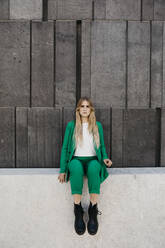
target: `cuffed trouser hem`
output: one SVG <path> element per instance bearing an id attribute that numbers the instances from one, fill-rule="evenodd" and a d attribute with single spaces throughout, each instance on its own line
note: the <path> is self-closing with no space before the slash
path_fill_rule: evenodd
<path id="1" fill-rule="evenodd" d="M 94 191 L 90 191 L 89 194 L 93 193 L 98 194 L 100 194 L 100 192 L 96 191 L 98 192 Z"/>
<path id="2" fill-rule="evenodd" d="M 73 195 L 74 194 L 78 194 L 82 195 L 82 192 L 75 191 L 70 193 Z"/>

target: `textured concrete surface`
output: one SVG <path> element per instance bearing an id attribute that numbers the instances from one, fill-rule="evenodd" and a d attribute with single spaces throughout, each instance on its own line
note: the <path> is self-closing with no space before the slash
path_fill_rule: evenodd
<path id="1" fill-rule="evenodd" d="M 30 94 L 30 21 L 9 21 L 0 21 L 0 107 L 15 106 L 29 106 Z"/>
<path id="2" fill-rule="evenodd" d="M 131 108 L 135 106 L 139 107 L 144 108 L 149 106 L 149 80 L 150 68 L 149 64 L 150 56 L 150 26 L 149 22 L 138 22 L 130 21 L 128 24 L 128 81 L 127 85 L 128 89 L 128 107 Z"/>
<path id="3" fill-rule="evenodd" d="M 51 19 L 63 19 L 67 20 L 72 19 L 91 19 L 92 17 L 92 0 L 52 0 L 48 1 L 48 18 Z"/>
<path id="4" fill-rule="evenodd" d="M 115 1 L 117 0 L 107 0 L 106 3 L 106 17 L 110 19 L 125 19 L 134 20 L 138 20 L 140 19 L 141 1 L 139 0 L 132 0 L 134 1 L 127 0 L 123 1 L 121 0 Z"/>
<path id="5" fill-rule="evenodd" d="M 90 19 L 105 19 L 118 20 L 116 19 L 125 20 L 165 20 L 165 1 L 163 0 L 125 0 L 126 1 L 118 0 L 53 0 L 45 1 L 44 6 L 42 0 L 0 0 L 0 19 L 41 19 L 44 14 L 41 12 L 48 12 L 48 19 L 60 19 L 71 20 Z"/>
<path id="6" fill-rule="evenodd" d="M 76 21 L 57 21 L 56 24 L 56 42 L 55 40 L 56 46 L 56 67 L 55 80 L 56 84 L 55 95 L 55 102 L 56 106 L 74 106 L 76 103 Z"/>
<path id="7" fill-rule="evenodd" d="M 87 95 L 91 98 L 96 107 L 135 108 L 153 108 L 165 106 L 165 62 L 165 49 L 163 49 L 165 42 L 165 22 L 161 21 L 146 21 L 104 20 L 106 19 L 94 20 L 87 19 L 80 22 L 77 20 L 50 20 L 46 21 L 36 20 L 0 20 L 0 107 L 14 106 L 31 107 L 66 107 L 70 106 L 74 107 L 79 96 Z"/>
<path id="8" fill-rule="evenodd" d="M 0 19 L 9 19 L 9 0 L 1 0 L 0 3 Z"/>
<path id="9" fill-rule="evenodd" d="M 10 19 L 41 19 L 42 17 L 42 0 L 10 0 Z"/>
<path id="10" fill-rule="evenodd" d="M 6 248 L 33 248 L 90 247 L 133 248 L 163 248 L 165 240 L 164 232 L 165 226 L 165 203 L 164 199 L 165 191 L 165 168 L 126 168 L 122 169 L 116 168 L 109 168 L 109 177 L 101 185 L 101 192 L 98 203 L 98 208 L 103 214 L 98 215 L 99 227 L 98 233 L 94 236 L 89 235 L 87 231 L 83 236 L 78 236 L 74 230 L 73 198 L 71 194 L 69 183 L 60 184 L 58 180 L 58 169 L 0 169 L 0 221 L 1 225 L 0 240 L 1 247 Z M 89 197 L 87 187 L 87 179 L 85 176 L 83 192 L 82 205 L 87 212 Z M 86 214 L 84 220 L 89 220 Z"/>
<path id="11" fill-rule="evenodd" d="M 119 21 L 102 21 L 98 21 L 92 22 L 91 31 L 91 96 L 92 100 L 97 107 L 106 106 L 119 107 L 123 107 L 125 104 L 125 81 L 126 73 L 125 68 L 126 46 L 126 23 Z"/>
<path id="12" fill-rule="evenodd" d="M 53 21 L 43 22 L 37 21 L 33 21 L 32 24 L 32 69 L 31 67 L 32 73 L 32 106 L 53 106 L 54 102 L 54 78 L 53 76 L 54 70 L 54 26 Z"/>

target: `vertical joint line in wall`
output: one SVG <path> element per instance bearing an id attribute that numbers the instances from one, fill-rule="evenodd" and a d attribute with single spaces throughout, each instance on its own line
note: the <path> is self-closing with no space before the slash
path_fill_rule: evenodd
<path id="1" fill-rule="evenodd" d="M 47 21 L 48 19 L 48 0 L 42 0 L 42 19 L 43 21 Z"/>
<path id="2" fill-rule="evenodd" d="M 152 21 L 150 21 L 150 54 L 149 69 L 149 108 L 151 108 L 151 92 L 152 94 L 151 89 L 151 73 L 152 59 Z"/>
<path id="3" fill-rule="evenodd" d="M 45 121 L 46 118 L 45 117 L 46 113 L 45 115 L 46 110 L 45 108 L 43 112 L 42 110 L 42 116 L 43 118 L 42 123 L 44 123 L 43 128 L 43 135 L 44 139 L 43 146 L 43 152 L 44 150 L 43 155 L 43 167 L 47 167 L 46 161 L 47 162 L 45 157 L 46 155 L 45 145 L 46 135 L 46 124 L 45 126 L 46 120 Z"/>
<path id="4" fill-rule="evenodd" d="M 127 82 L 128 84 L 128 21 L 126 21 L 126 72 L 125 76 L 126 74 L 125 79 L 125 107 L 127 110 L 128 106 L 128 101 L 127 103 L 128 94 L 127 89 L 128 91 L 127 86 L 128 88 Z"/>
<path id="5" fill-rule="evenodd" d="M 90 21 L 90 99 L 92 96 L 92 88 L 91 75 L 91 70 L 92 72 L 91 67 L 91 63 L 92 57 L 91 59 L 92 54 L 92 50 L 91 52 L 92 46 L 92 28 L 93 24 L 92 26 L 92 21 Z"/>
<path id="6" fill-rule="evenodd" d="M 126 155 L 125 148 L 126 143 L 127 145 L 126 138 L 127 138 L 126 135 L 126 126 L 127 126 L 125 122 L 126 122 L 126 118 L 127 110 L 125 109 L 120 110 L 122 111 L 122 167 L 127 167 Z"/>
<path id="7" fill-rule="evenodd" d="M 141 0 L 140 5 L 141 10 L 140 11 L 140 21 L 142 21 L 143 17 L 143 0 Z"/>
<path id="8" fill-rule="evenodd" d="M 94 7 L 95 3 L 94 1 L 96 0 L 92 0 L 92 20 L 94 20 L 95 12 L 94 13 L 95 5 Z"/>
<path id="9" fill-rule="evenodd" d="M 8 19 L 10 19 L 10 0 L 8 0 Z"/>
<path id="10" fill-rule="evenodd" d="M 56 79 L 56 75 L 55 77 L 56 73 L 56 21 L 54 20 L 54 26 L 53 33 L 54 31 L 54 36 L 53 47 L 54 45 L 53 49 L 54 53 L 53 60 L 53 73 L 54 71 L 53 76 L 53 105 L 55 108 L 55 101 L 56 101 L 55 97 L 56 89 L 56 84 L 55 86 L 56 82 L 55 83 Z"/>
<path id="11" fill-rule="evenodd" d="M 29 108 L 26 109 L 27 113 L 27 167 L 29 167 Z"/>
<path id="12" fill-rule="evenodd" d="M 120 110 L 122 111 L 122 140 L 121 138 L 122 142 L 122 166 L 123 168 L 124 160 L 124 147 L 123 149 L 124 141 L 123 143 L 125 133 L 124 132 L 124 124 L 125 126 L 124 119 L 124 109 Z"/>
<path id="13" fill-rule="evenodd" d="M 155 0 L 151 1 L 153 2 L 153 13 L 152 20 L 156 19 L 155 18 L 155 17 L 154 14 L 155 16 L 154 11 L 155 13 L 154 8 L 154 4 Z"/>
<path id="14" fill-rule="evenodd" d="M 61 145 L 64 138 L 64 107 L 62 105 L 62 136 Z"/>
<path id="15" fill-rule="evenodd" d="M 81 95 L 81 44 L 82 36 L 81 38 L 82 26 L 82 22 L 81 20 L 77 20 L 76 25 L 76 102 L 77 102 Z"/>
<path id="16" fill-rule="evenodd" d="M 15 156 L 14 166 L 16 169 L 17 162 L 16 164 L 17 158 L 17 151 L 16 144 L 17 146 L 16 136 L 17 138 L 16 131 L 16 105 L 14 108 L 14 132 L 15 146 L 14 150 Z"/>
<path id="17" fill-rule="evenodd" d="M 164 54 L 163 56 L 164 52 L 164 22 L 162 22 L 162 66 L 161 70 L 162 76 L 162 80 L 161 95 L 161 105 L 163 108 L 164 104 L 164 97 L 163 99 L 164 93 L 164 89 L 163 85 L 164 79 L 163 66 L 164 68 L 163 58 Z"/>
<path id="18" fill-rule="evenodd" d="M 109 129 L 110 133 L 109 132 L 110 135 L 110 157 L 112 160 L 112 107 L 110 107 L 110 131 Z"/>
<path id="19" fill-rule="evenodd" d="M 161 108 L 156 108 L 156 114 L 157 120 L 156 118 L 158 125 L 156 135 L 156 142 L 157 140 L 156 145 L 155 160 L 155 167 L 159 167 L 162 165 L 160 164 L 161 158 L 161 115 L 162 111 L 161 113 Z"/>
<path id="20" fill-rule="evenodd" d="M 162 108 L 159 108 L 159 153 L 158 160 L 159 158 L 158 163 L 159 168 L 161 165 L 161 156 L 160 158 L 161 154 L 161 150 L 162 151 L 161 147 L 161 143 L 162 131 Z"/>
<path id="21" fill-rule="evenodd" d="M 122 128 L 121 139 L 121 167 L 123 167 L 123 159 L 124 161 L 123 156 L 124 158 L 123 152 L 124 148 L 123 150 L 123 139 L 124 133 L 123 128 L 124 124 L 123 119 L 123 111 L 125 110 L 121 109 L 121 114 L 122 112 L 121 116 L 122 120 L 121 119 L 122 124 Z"/>
<path id="22" fill-rule="evenodd" d="M 32 105 L 32 20 L 30 20 L 30 108 Z"/>

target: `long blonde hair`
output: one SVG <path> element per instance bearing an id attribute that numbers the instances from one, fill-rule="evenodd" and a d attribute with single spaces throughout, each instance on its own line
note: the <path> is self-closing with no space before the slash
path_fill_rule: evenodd
<path id="1" fill-rule="evenodd" d="M 80 113 L 80 109 L 81 105 L 84 100 L 88 102 L 89 104 L 90 109 L 90 113 L 88 117 L 88 131 L 93 134 L 93 137 L 97 147 L 98 148 L 100 144 L 100 139 L 99 134 L 98 127 L 96 123 L 96 119 L 94 106 L 93 105 L 90 99 L 90 98 L 86 97 L 81 97 L 78 102 L 76 107 L 75 116 L 75 127 L 73 135 L 74 140 L 75 138 L 75 144 L 77 148 L 77 146 L 78 142 L 81 146 L 83 138 L 82 131 L 82 123 Z"/>

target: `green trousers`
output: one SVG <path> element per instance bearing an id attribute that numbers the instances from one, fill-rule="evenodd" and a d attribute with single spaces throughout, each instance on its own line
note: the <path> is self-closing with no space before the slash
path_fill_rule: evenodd
<path id="1" fill-rule="evenodd" d="M 74 194 L 82 194 L 83 184 L 83 179 L 84 175 L 86 175 L 88 179 L 88 187 L 89 193 L 95 193 L 100 194 L 100 177 L 101 165 L 97 158 L 97 156 L 83 157 L 77 156 L 73 156 L 70 162 L 69 163 L 68 167 L 70 174 L 70 179 L 71 193 Z"/>

